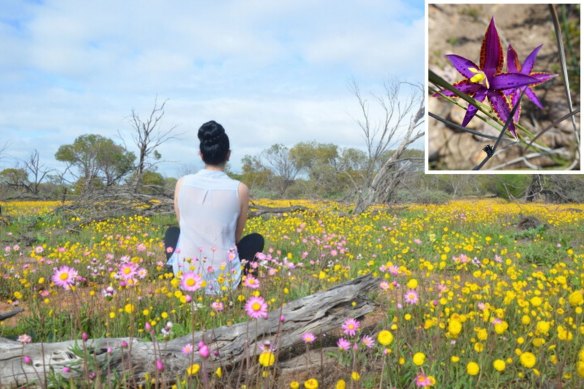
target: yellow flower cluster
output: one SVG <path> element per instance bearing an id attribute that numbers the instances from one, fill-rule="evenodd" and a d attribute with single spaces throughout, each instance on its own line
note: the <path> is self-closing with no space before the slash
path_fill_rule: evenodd
<path id="1" fill-rule="evenodd" d="M 417 377 L 418 385 L 449 387 L 493 380 L 508 388 L 516 384 L 528 387 L 537 377 L 545 376 L 568 387 L 578 387 L 584 376 L 584 284 L 584 254 L 580 235 L 584 227 L 584 205 L 510 204 L 495 200 L 459 201 L 441 205 L 410 205 L 391 208 L 375 207 L 360 215 L 352 215 L 348 205 L 331 202 L 259 200 L 257 204 L 274 207 L 305 206 L 306 211 L 249 219 L 245 232 L 260 232 L 266 239 L 265 257 L 255 282 L 260 288 L 242 287 L 231 292 L 229 274 L 219 280 L 225 294 L 207 297 L 202 291 L 190 292 L 181 285 L 181 274 L 165 273 L 165 255 L 162 240 L 165 226 L 175 221 L 167 217 L 121 217 L 84 225 L 78 234 L 54 240 L 49 232 L 58 226 L 58 218 L 47 218 L 39 243 L 26 248 L 13 244 L 5 248 L 0 266 L 2 277 L 0 299 L 38 306 L 43 317 L 57 316 L 64 322 L 79 314 L 79 322 L 91 324 L 93 332 L 109 336 L 174 337 L 205 328 L 229 325 L 247 319 L 242 304 L 253 296 L 262 296 L 271 312 L 287 302 L 357 276 L 371 274 L 378 278 L 380 308 L 376 314 L 379 322 L 371 338 L 346 340 L 352 345 L 340 361 L 355 353 L 355 361 L 342 379 L 334 377 L 338 387 L 373 382 L 372 386 L 414 387 L 411 377 Z M 54 268 L 65 265 L 75 268 L 81 276 L 73 290 L 55 287 L 52 277 Z M 47 213 L 59 203 L 30 205 L 10 203 L 1 205 L 12 215 L 24 214 L 31 209 Z M 262 351 L 254 362 L 270 375 L 277 360 L 271 351 Z M 516 225 L 526 214 L 538 218 L 547 227 L 521 231 Z M 320 376 L 291 382 L 290 387 L 318 387 Z M 59 339 L 73 338 L 73 323 L 53 329 Z M 384 378 L 368 369 L 384 360 Z M 195 379 L 200 367 L 196 363 L 185 370 L 187 376 Z M 80 311 L 76 298 L 86 303 Z M 410 377 L 409 381 L 399 381 L 399 377 Z M 367 364 L 373 354 L 376 362 Z M 460 382 L 447 381 L 457 376 Z M 312 377 L 311 371 L 302 377 Z M 397 381 L 387 382 L 387 376 Z"/>

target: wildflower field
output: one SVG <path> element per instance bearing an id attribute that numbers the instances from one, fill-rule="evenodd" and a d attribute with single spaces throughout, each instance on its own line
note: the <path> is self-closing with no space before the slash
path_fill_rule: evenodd
<path id="1" fill-rule="evenodd" d="M 303 205 L 307 210 L 249 219 L 245 232 L 260 232 L 266 239 L 266 247 L 260 261 L 258 276 L 245 279 L 242 286 L 218 296 L 205 296 L 199 275 L 186 273 L 176 277 L 165 271 L 165 253 L 161 241 L 165 228 L 176 223 L 172 215 L 123 217 L 90 223 L 66 234 L 57 234 L 68 221 L 54 210 L 58 203 L 0 203 L 7 221 L 0 225 L 0 241 L 4 242 L 0 267 L 0 312 L 19 306 L 26 310 L 13 318 L 0 322 L 0 337 L 23 342 L 22 365 L 31 363 L 25 344 L 78 339 L 82 345 L 87 339 L 129 337 L 162 343 L 187 334 L 245 321 L 259 321 L 286 303 L 365 274 L 376 276 L 375 311 L 364 317 L 348 317 L 335 333 L 304 333 L 301 337 L 307 351 L 327 346 L 325 358 L 335 360 L 334 368 L 313 364 L 292 375 L 280 375 L 277 344 L 266 345 L 242 382 L 248 387 L 459 388 L 480 388 L 584 387 L 584 284 L 584 205 L 559 205 L 508 203 L 497 200 L 456 201 L 443 205 L 406 205 L 371 208 L 366 214 L 352 215 L 350 206 L 333 202 L 259 201 L 266 206 Z M 181 376 L 163 379 L 157 374 L 146 375 L 146 387 L 234 387 L 234 376 L 226 369 L 206 370 L 200 363 L 191 363 Z M 50 384 L 67 387 L 70 369 L 82 369 L 90 383 L 98 377 L 112 386 L 127 386 L 123 378 L 90 365 L 68 366 L 51 374 Z M 182 357 L 212 358 L 214 351 L 203 342 L 183 345 Z M 24 227 L 37 238 L 31 246 L 19 241 Z M 151 371 L 164 372 L 165 360 L 162 354 Z"/>

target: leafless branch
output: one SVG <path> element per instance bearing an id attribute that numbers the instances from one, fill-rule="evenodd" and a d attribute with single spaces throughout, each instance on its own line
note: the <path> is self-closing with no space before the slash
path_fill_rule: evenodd
<path id="1" fill-rule="evenodd" d="M 165 129 L 161 128 L 161 122 L 165 114 L 165 108 L 168 100 L 164 100 L 160 105 L 158 102 L 158 98 L 156 98 L 153 107 L 146 119 L 142 119 L 136 111 L 132 110 L 130 117 L 130 122 L 133 134 L 132 139 L 135 145 L 138 149 L 138 161 L 136 169 L 136 183 L 135 188 L 137 188 L 146 169 L 155 164 L 152 159 L 158 159 L 159 155 L 156 149 L 165 143 L 176 138 L 175 133 L 177 126 L 175 125 Z"/>
<path id="2" fill-rule="evenodd" d="M 40 156 L 38 150 L 35 149 L 31 154 L 28 159 L 23 162 L 26 170 L 29 175 L 31 184 L 29 189 L 33 194 L 38 194 L 39 190 L 39 186 L 44 180 L 47 176 L 52 170 L 48 168 L 44 165 L 40 163 Z"/>
<path id="3" fill-rule="evenodd" d="M 405 175 L 408 169 L 400 162 L 403 154 L 412 143 L 424 136 L 424 130 L 422 126 L 425 110 L 422 85 L 407 84 L 416 88 L 405 100 L 400 97 L 400 86 L 405 83 L 393 83 L 384 84 L 384 96 L 374 96 L 382 112 L 380 122 L 377 126 L 372 126 L 367 102 L 362 96 L 357 86 L 353 82 L 352 90 L 360 106 L 363 117 L 358 123 L 366 142 L 368 161 L 364 182 L 355 209 L 356 214 L 362 212 L 372 203 L 388 201 L 394 191 Z M 393 150 L 390 155 L 386 157 L 386 151 Z M 391 146 L 395 144 L 395 151 Z M 406 126 L 405 131 L 400 131 Z"/>

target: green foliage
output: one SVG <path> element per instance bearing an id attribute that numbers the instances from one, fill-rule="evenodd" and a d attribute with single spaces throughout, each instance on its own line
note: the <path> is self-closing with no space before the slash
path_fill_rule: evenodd
<path id="1" fill-rule="evenodd" d="M 272 176 L 272 173 L 269 168 L 265 167 L 257 156 L 246 155 L 242 160 L 242 171 L 241 180 L 246 183 L 251 190 L 256 190 L 260 188 L 266 188 Z"/>
<path id="2" fill-rule="evenodd" d="M 523 197 L 528 186 L 531 181 L 531 176 L 527 175 L 498 175 L 496 180 L 493 180 L 489 189 L 499 197 L 506 199 L 518 199 Z"/>
<path id="3" fill-rule="evenodd" d="M 452 199 L 446 192 L 438 190 L 427 189 L 415 191 L 403 190 L 398 191 L 394 200 L 399 203 L 410 203 L 433 204 L 442 204 L 447 202 Z"/>
<path id="4" fill-rule="evenodd" d="M 143 172 L 143 173 L 139 189 L 141 193 L 152 194 L 160 194 L 164 193 L 166 184 L 165 178 L 159 173 L 151 170 L 147 170 Z"/>
<path id="5" fill-rule="evenodd" d="M 532 264 L 550 266 L 562 261 L 564 257 L 564 248 L 560 249 L 552 243 L 540 240 L 526 240 L 523 244 L 519 251 L 522 255 L 525 261 Z"/>
<path id="6" fill-rule="evenodd" d="M 290 158 L 299 170 L 308 173 L 309 177 L 317 180 L 321 175 L 320 168 L 334 166 L 335 162 L 338 157 L 338 146 L 331 144 L 319 144 L 315 142 L 303 142 L 295 145 L 290 151 Z"/>
<path id="7" fill-rule="evenodd" d="M 72 144 L 64 145 L 60 146 L 54 157 L 59 161 L 65 162 L 78 169 L 83 191 L 89 190 L 96 185 L 96 181 L 106 186 L 110 186 L 117 183 L 133 169 L 134 160 L 136 159 L 134 153 L 128 151 L 122 146 L 115 144 L 112 140 L 96 134 L 88 134 L 77 137 Z"/>
<path id="8" fill-rule="evenodd" d="M 24 184 L 28 183 L 28 174 L 25 169 L 19 168 L 8 168 L 0 171 L 0 184 L 4 184 L 17 187 L 21 186 Z"/>

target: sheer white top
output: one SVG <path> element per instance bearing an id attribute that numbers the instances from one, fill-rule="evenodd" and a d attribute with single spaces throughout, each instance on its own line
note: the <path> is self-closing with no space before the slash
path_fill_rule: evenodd
<path id="1" fill-rule="evenodd" d="M 201 275 L 206 282 L 206 292 L 212 294 L 220 293 L 222 285 L 232 289 L 238 285 L 241 275 L 241 268 L 235 242 L 237 222 L 240 212 L 240 202 L 238 189 L 240 182 L 232 179 L 223 172 L 203 169 L 195 174 L 184 176 L 178 194 L 178 203 L 180 234 L 178 243 L 174 253 L 168 263 L 173 266 L 174 273 L 193 271 Z M 223 283 L 217 282 L 223 278 Z"/>

